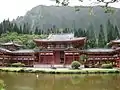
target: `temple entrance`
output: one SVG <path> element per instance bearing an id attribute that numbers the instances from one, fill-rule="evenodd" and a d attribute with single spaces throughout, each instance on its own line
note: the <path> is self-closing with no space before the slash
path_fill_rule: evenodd
<path id="1" fill-rule="evenodd" d="M 64 64 L 64 51 L 60 51 L 60 64 Z"/>
<path id="2" fill-rule="evenodd" d="M 64 62 L 64 51 L 56 51 L 55 50 L 54 55 L 55 64 L 63 64 Z"/>

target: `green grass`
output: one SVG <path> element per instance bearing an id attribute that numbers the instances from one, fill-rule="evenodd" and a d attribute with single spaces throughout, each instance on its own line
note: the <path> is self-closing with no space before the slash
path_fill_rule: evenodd
<path id="1" fill-rule="evenodd" d="M 113 73 L 120 73 L 120 70 L 118 69 L 102 69 L 96 68 L 98 69 L 94 68 L 96 69 L 75 69 L 77 70 L 69 69 L 53 69 L 47 68 L 49 69 L 45 68 L 47 69 L 41 68 L 29 68 L 21 67 L 23 68 L 17 67 L 18 68 L 12 67 L 2 67 L 4 68 L 0 68 L 0 71 L 13 72 L 19 72 L 34 73 L 42 73 L 57 74 L 98 74 Z"/>

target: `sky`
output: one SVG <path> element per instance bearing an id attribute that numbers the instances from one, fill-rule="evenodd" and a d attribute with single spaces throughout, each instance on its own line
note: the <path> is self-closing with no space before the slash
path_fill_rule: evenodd
<path id="1" fill-rule="evenodd" d="M 23 16 L 27 13 L 26 12 L 30 10 L 34 7 L 38 5 L 48 5 L 46 6 L 52 5 L 56 5 L 56 3 L 51 0 L 52 1 L 48 0 L 0 0 L 0 22 L 4 20 L 4 19 L 8 19 L 8 17 L 11 21 L 12 20 L 18 17 L 19 16 Z M 87 1 L 89 0 L 85 0 L 85 2 L 81 3 L 82 2 L 78 2 L 78 0 L 71 0 L 69 5 L 71 6 L 78 5 L 93 5 L 95 4 Z M 118 3 L 112 4 L 111 6 L 115 7 L 120 8 L 120 2 Z"/>

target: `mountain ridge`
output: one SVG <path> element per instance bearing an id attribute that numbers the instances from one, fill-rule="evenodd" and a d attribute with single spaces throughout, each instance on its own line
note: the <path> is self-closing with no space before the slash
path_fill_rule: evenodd
<path id="1" fill-rule="evenodd" d="M 120 16 L 119 18 L 120 13 L 120 9 L 116 8 L 112 8 L 116 11 L 112 14 L 108 13 L 105 13 L 105 9 L 99 6 L 94 6 L 92 9 L 87 7 L 80 7 L 80 11 L 75 11 L 75 8 L 73 7 L 68 6 L 66 7 L 58 6 L 60 7 L 54 6 L 49 6 L 39 5 L 29 10 L 25 15 L 25 16 L 18 17 L 16 20 L 12 21 L 13 22 L 17 24 L 18 26 L 22 25 L 23 27 L 24 23 L 28 23 L 29 28 L 32 32 L 37 26 L 40 29 L 47 30 L 49 28 L 53 28 L 55 26 L 57 28 L 66 28 L 75 29 L 82 28 L 87 29 L 85 28 L 89 27 L 92 23 L 96 32 L 97 32 L 99 28 L 98 28 L 100 25 L 101 24 L 105 25 L 109 18 L 114 26 L 114 24 L 117 24 L 120 29 Z"/>

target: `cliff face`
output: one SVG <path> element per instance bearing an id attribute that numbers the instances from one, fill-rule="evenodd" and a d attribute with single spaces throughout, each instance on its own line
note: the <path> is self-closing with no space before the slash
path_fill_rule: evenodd
<path id="1" fill-rule="evenodd" d="M 25 16 L 19 17 L 15 20 L 13 22 L 18 24 L 19 25 L 23 25 L 24 23 L 28 23 L 29 26 L 31 30 L 34 30 L 36 26 L 37 27 L 41 29 L 47 30 L 48 28 L 52 28 L 54 26 L 58 28 L 72 28 L 70 29 L 77 28 L 75 29 L 80 28 L 84 28 L 88 27 L 91 23 L 94 25 L 94 28 L 97 32 L 99 29 L 100 24 L 101 24 L 105 25 L 108 19 L 110 19 L 111 20 L 113 24 L 117 24 L 117 25 L 120 29 L 120 16 L 119 18 L 120 13 L 120 9 L 115 9 L 115 13 L 112 14 L 108 13 L 103 13 L 105 12 L 103 8 L 98 6 L 97 7 L 93 7 L 93 8 L 91 11 L 90 8 L 84 7 L 80 7 L 80 11 L 78 11 L 76 12 L 74 7 L 64 7 L 60 6 L 62 7 L 50 6 L 40 6 L 42 5 L 35 7 L 29 11 L 27 12 Z"/>

